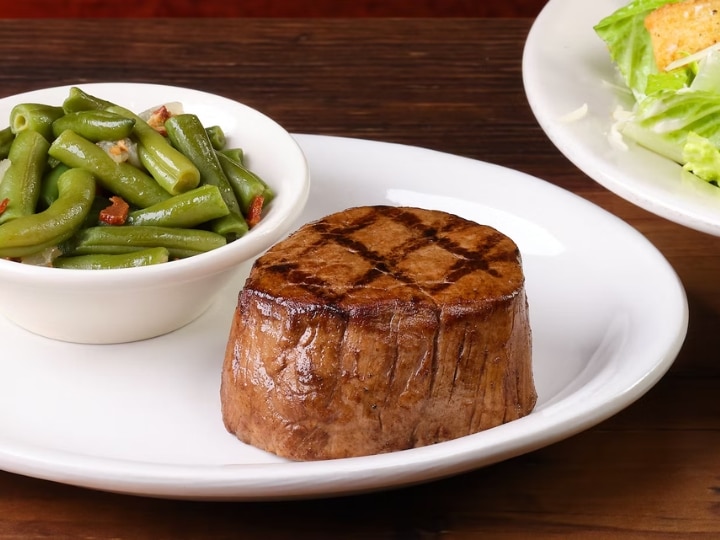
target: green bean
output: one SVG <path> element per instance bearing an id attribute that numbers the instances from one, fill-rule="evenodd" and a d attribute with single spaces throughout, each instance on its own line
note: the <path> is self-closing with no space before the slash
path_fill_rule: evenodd
<path id="1" fill-rule="evenodd" d="M 205 130 L 212 145 L 215 150 L 221 150 L 225 147 L 226 143 L 226 139 L 225 134 L 221 127 L 217 125 L 205 128 Z"/>
<path id="2" fill-rule="evenodd" d="M 166 247 L 173 258 L 182 258 L 213 250 L 226 244 L 226 237 L 213 232 L 199 229 L 191 229 L 142 225 L 127 225 L 123 226 L 104 226 L 90 227 L 79 231 L 77 235 L 63 246 L 63 253 L 70 255 L 79 255 L 104 253 L 111 254 L 126 253 L 140 249 L 155 247 Z"/>
<path id="3" fill-rule="evenodd" d="M 256 197 L 263 197 L 264 204 L 269 203 L 274 196 L 273 191 L 254 173 L 242 165 L 233 160 L 223 153 L 218 153 L 218 159 L 228 180 L 231 185 L 238 200 L 243 213 L 247 216 L 250 207 Z"/>
<path id="4" fill-rule="evenodd" d="M 49 170 L 43 177 L 40 189 L 39 202 L 43 208 L 47 208 L 58 198 L 59 192 L 57 184 L 59 177 L 66 171 L 71 168 L 61 163 L 60 163 Z"/>
<path id="5" fill-rule="evenodd" d="M 10 147 L 15 137 L 15 135 L 12 130 L 10 126 L 0 130 L 0 159 L 4 159 L 8 157 Z"/>
<path id="6" fill-rule="evenodd" d="M 125 254 L 100 254 L 69 256 L 63 256 L 56 258 L 53 262 L 53 267 L 69 269 L 85 269 L 94 270 L 128 268 L 164 263 L 169 260 L 169 251 L 163 247 L 156 247 L 135 251 Z"/>
<path id="7" fill-rule="evenodd" d="M 95 180 L 92 174 L 82 169 L 69 169 L 58 180 L 59 196 L 48 209 L 41 212 L 19 217 L 0 225 L 0 257 L 22 257 L 36 253 L 65 241 L 77 232 L 90 209 L 95 193 Z"/>
<path id="8" fill-rule="evenodd" d="M 134 119 L 135 123 L 133 133 L 139 142 L 138 149 L 138 154 L 143 165 L 162 187 L 172 195 L 176 195 L 198 186 L 201 178 L 200 172 L 190 159 L 174 148 L 166 138 L 148 124 L 139 116 L 128 110 L 116 105 L 111 105 L 106 110 Z"/>
<path id="9" fill-rule="evenodd" d="M 52 125 L 52 132 L 54 137 L 58 136 L 64 131 L 69 129 L 93 142 L 104 141 L 115 141 L 129 137 L 135 124 L 135 120 L 104 110 L 91 110 L 89 111 L 79 111 L 67 114 L 54 121 Z"/>
<path id="10" fill-rule="evenodd" d="M 245 169 L 250 170 L 247 166 L 245 162 L 245 157 L 243 148 L 234 148 L 226 149 L 218 151 L 218 153 L 223 154 L 231 160 Z M 259 176 L 255 173 L 252 173 L 255 177 L 257 181 L 261 182 L 265 186 L 266 190 L 272 191 L 272 188 Z M 274 193 L 270 194 L 270 198 L 274 197 Z"/>
<path id="11" fill-rule="evenodd" d="M 85 168 L 95 175 L 100 185 L 107 190 L 116 194 L 135 207 L 143 208 L 157 203 L 171 196 L 150 176 L 128 163 L 117 163 L 103 150 L 93 143 L 70 130 L 66 130 L 57 137 L 50 146 L 48 154 L 70 167 Z"/>
<path id="12" fill-rule="evenodd" d="M 237 148 L 222 149 L 218 151 L 241 165 L 244 165 L 244 152 L 242 148 L 237 147 Z"/>
<path id="13" fill-rule="evenodd" d="M 17 134 L 11 146 L 9 154 L 10 165 L 4 175 L 0 187 L 0 201 L 7 199 L 8 203 L 5 211 L 0 214 L 0 223 L 4 223 L 35 212 L 39 196 L 43 176 L 47 161 L 47 155 L 49 144 L 45 138 L 36 131 L 24 130 Z"/>
<path id="14" fill-rule="evenodd" d="M 250 230 L 247 216 L 258 216 L 259 198 L 266 202 L 275 196 L 267 184 L 243 164 L 242 148 L 226 148 L 226 135 L 218 124 L 205 128 L 196 114 L 173 115 L 164 123 L 167 138 L 136 113 L 72 87 L 61 107 L 32 103 L 21 103 L 11 109 L 11 126 L 0 131 L 0 160 L 4 160 L 0 186 L 0 257 L 34 262 L 35 254 L 49 253 L 49 247 L 63 254 L 52 263 L 55 267 L 95 269 L 122 268 L 166 262 L 170 259 L 189 257 L 221 247 Z M 99 220 L 99 212 L 108 206 L 110 196 L 121 198 L 131 206 L 125 225 L 107 225 Z M 121 142 L 132 144 L 133 163 L 114 159 L 114 147 L 109 150 L 105 145 Z"/>
<path id="15" fill-rule="evenodd" d="M 169 118 L 164 124 L 172 144 L 187 156 L 193 162 L 200 172 L 202 183 L 218 186 L 230 213 L 226 216 L 219 218 L 211 223 L 212 230 L 229 238 L 240 237 L 248 231 L 249 227 L 242 214 L 240 206 L 231 186 L 223 171 L 215 151 L 202 124 L 197 116 L 192 114 L 181 114 Z"/>
<path id="16" fill-rule="evenodd" d="M 55 120 L 64 115 L 64 110 L 60 107 L 43 104 L 29 103 L 21 103 L 12 108 L 10 114 L 10 126 L 12 131 L 16 134 L 22 131 L 29 130 L 35 131 L 42 135 L 47 141 L 52 141 L 53 137 L 52 130 L 52 124 Z"/>
<path id="17" fill-rule="evenodd" d="M 175 160 L 169 159 L 169 154 L 162 152 L 158 152 L 159 148 L 142 143 L 138 143 L 138 156 L 143 166 L 168 193 L 172 195 L 177 195 L 192 189 L 198 186 L 200 182 L 200 174 L 194 166 L 190 167 L 183 165 L 180 159 Z"/>
<path id="18" fill-rule="evenodd" d="M 192 228 L 211 220 L 228 215 L 229 211 L 217 187 L 210 185 L 204 185 L 143 209 L 132 211 L 128 216 L 127 225 L 154 225 L 171 227 Z"/>
<path id="19" fill-rule="evenodd" d="M 91 95 L 76 87 L 72 87 L 69 91 L 68 96 L 64 101 L 62 107 L 65 112 L 69 113 L 87 110 L 98 110 L 103 109 L 112 104 L 109 102 Z"/>

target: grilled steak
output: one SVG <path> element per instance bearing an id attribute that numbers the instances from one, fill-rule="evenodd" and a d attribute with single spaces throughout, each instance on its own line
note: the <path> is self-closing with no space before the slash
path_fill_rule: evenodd
<path id="1" fill-rule="evenodd" d="M 428 445 L 484 430 L 527 415 L 537 402 L 531 363 L 531 335 L 520 253 L 514 241 L 496 230 L 444 212 L 405 207 L 373 206 L 348 209 L 306 225 L 276 245 L 256 261 L 238 299 L 223 366 L 221 392 L 223 419 L 227 430 L 246 443 L 294 460 L 330 459 L 382 453 Z"/>

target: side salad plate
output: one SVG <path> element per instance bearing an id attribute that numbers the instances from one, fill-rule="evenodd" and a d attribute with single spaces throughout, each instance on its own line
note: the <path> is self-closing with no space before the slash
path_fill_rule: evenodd
<path id="1" fill-rule="evenodd" d="M 716 236 L 720 236 L 720 189 L 711 183 L 720 173 L 720 155 L 716 148 L 720 133 L 714 112 L 720 93 L 704 91 L 720 79 L 720 53 L 715 51 L 702 57 L 692 56 L 658 69 L 652 52 L 650 35 L 643 25 L 645 13 L 669 2 L 665 0 L 599 0 L 591 2 L 572 0 L 549 0 L 535 21 L 527 38 L 523 58 L 523 78 L 528 102 L 539 124 L 556 147 L 581 170 L 604 187 L 642 208 L 671 221 Z M 710 145 L 688 147 L 689 137 Z M 663 97 L 638 105 L 650 94 Z M 673 91 L 673 84 L 687 86 L 680 91 Z M 622 7 L 621 17 L 610 18 Z M 697 158 L 705 149 L 708 157 Z M 683 84 L 679 78 L 690 76 Z M 710 168 L 707 161 L 716 162 Z"/>
<path id="2" fill-rule="evenodd" d="M 639 232 L 595 205 L 542 180 L 502 167 L 415 147 L 313 135 L 295 135 L 309 161 L 313 180 L 308 203 L 296 226 L 350 206 L 369 204 L 407 205 L 444 210 L 497 228 L 515 239 L 523 255 L 533 334 L 533 367 L 539 399 L 535 410 L 526 417 L 474 435 L 426 447 L 368 457 L 309 462 L 290 462 L 243 444 L 224 430 L 220 412 L 219 381 L 225 347 L 238 293 L 248 269 L 242 267 L 219 301 L 197 320 L 178 331 L 154 339 L 119 345 L 77 345 L 40 338 L 0 318 L 0 470 L 105 491 L 157 497 L 214 500 L 257 500 L 331 496 L 411 485 L 465 472 L 544 447 L 603 421 L 640 398 L 661 378 L 673 362 L 685 338 L 688 314 L 685 292 L 669 263 Z M 572 0 L 561 5 L 578 4 L 577 13 L 600 11 L 594 5 Z M 610 98 L 599 97 L 592 105 L 609 104 Z"/>

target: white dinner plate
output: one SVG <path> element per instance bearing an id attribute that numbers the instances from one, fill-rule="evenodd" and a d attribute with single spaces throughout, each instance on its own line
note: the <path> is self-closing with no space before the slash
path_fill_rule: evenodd
<path id="1" fill-rule="evenodd" d="M 497 228 L 515 239 L 523 255 L 533 334 L 534 370 L 539 397 L 535 410 L 525 418 L 470 436 L 422 448 L 368 457 L 311 462 L 290 462 L 245 445 L 226 432 L 221 421 L 219 390 L 221 366 L 237 295 L 248 268 L 242 269 L 222 300 L 196 321 L 177 332 L 142 342 L 111 346 L 75 345 L 37 337 L 0 318 L 0 470 L 108 491 L 172 498 L 250 500 L 329 496 L 402 486 L 457 474 L 534 450 L 584 430 L 623 409 L 650 389 L 670 367 L 685 337 L 688 313 L 684 290 L 669 263 L 641 234 L 614 216 L 575 195 L 543 181 L 506 168 L 420 148 L 360 140 L 296 134 L 310 164 L 313 178 L 309 202 L 297 225 L 349 206 L 369 204 L 406 205 L 444 210 Z"/>
<path id="2" fill-rule="evenodd" d="M 549 0 L 535 21 L 527 38 L 523 58 L 523 78 L 528 102 L 539 124 L 556 147 L 583 172 L 606 188 L 636 205 L 666 219 L 720 237 L 720 190 L 682 171 L 681 166 L 626 140 L 627 148 L 611 143 L 610 131 L 614 122 L 613 113 L 619 105 L 628 110 L 632 104 L 630 95 L 624 90 L 606 47 L 592 27 L 630 0 Z M 585 107 L 588 112 L 580 119 L 576 113 Z"/>

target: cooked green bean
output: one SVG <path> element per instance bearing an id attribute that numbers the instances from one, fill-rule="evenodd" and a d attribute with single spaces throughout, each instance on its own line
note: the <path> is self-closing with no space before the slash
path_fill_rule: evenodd
<path id="1" fill-rule="evenodd" d="M 244 152 L 242 148 L 236 147 L 237 148 L 232 148 L 222 149 L 218 151 L 241 165 L 244 165 Z"/>
<path id="2" fill-rule="evenodd" d="M 42 179 L 47 162 L 47 155 L 49 144 L 41 134 L 32 130 L 24 130 L 17 134 L 11 146 L 9 154 L 10 165 L 4 175 L 0 187 L 0 201 L 7 199 L 8 203 L 6 209 L 0 215 L 0 223 L 4 223 L 35 212 L 41 188 Z"/>
<path id="3" fill-rule="evenodd" d="M 62 107 L 43 104 L 31 103 L 21 103 L 12 108 L 10 114 L 10 126 L 13 132 L 17 134 L 22 131 L 29 130 L 36 131 L 49 141 L 53 140 L 52 127 L 52 123 L 65 114 Z"/>
<path id="4" fill-rule="evenodd" d="M 231 160 L 238 164 L 245 169 L 251 171 L 245 162 L 245 157 L 244 152 L 242 148 L 237 147 L 217 151 L 217 152 L 226 156 Z M 264 185 L 266 190 L 272 190 L 265 180 L 255 173 L 251 172 L 256 179 Z M 274 198 L 274 192 L 270 194 L 270 198 Z"/>
<path id="5" fill-rule="evenodd" d="M 139 116 L 128 110 L 116 105 L 111 105 L 106 110 L 134 119 L 135 123 L 133 133 L 139 142 L 138 153 L 142 164 L 161 186 L 173 196 L 198 186 L 201 178 L 200 172 L 193 162 L 180 151 L 172 146 L 166 138 L 148 124 Z"/>
<path id="6" fill-rule="evenodd" d="M 0 225 L 0 257 L 21 257 L 36 253 L 65 241 L 77 232 L 90 209 L 95 193 L 95 180 L 92 174 L 82 169 L 69 169 L 58 180 L 59 197 L 46 210 L 14 219 Z"/>
<path id="7" fill-rule="evenodd" d="M 83 229 L 63 247 L 63 252 L 68 255 L 77 255 L 107 253 L 111 254 L 126 253 L 140 249 L 155 247 L 166 247 L 173 258 L 182 258 L 213 250 L 227 244 L 224 236 L 213 232 L 199 229 L 191 229 L 142 225 L 127 225 L 125 226 L 100 226 Z"/>
<path id="8" fill-rule="evenodd" d="M 57 198 L 59 194 L 57 183 L 60 176 L 71 168 L 61 163 L 49 169 L 43 177 L 40 189 L 39 204 L 44 208 L 49 207 Z"/>
<path id="9" fill-rule="evenodd" d="M 10 126 L 0 130 L 0 160 L 5 160 L 0 178 L 0 257 L 23 260 L 31 264 L 48 264 L 50 253 L 61 252 L 52 265 L 61 268 L 105 269 L 133 267 L 193 256 L 219 248 L 245 234 L 260 215 L 260 199 L 268 201 L 275 195 L 266 183 L 244 165 L 242 148 L 226 148 L 226 135 L 218 124 L 206 128 L 195 114 L 172 115 L 163 123 L 168 137 L 155 123 L 156 118 L 162 122 L 168 115 L 160 108 L 150 121 L 127 109 L 72 87 L 61 107 L 34 103 L 20 103 L 11 110 Z M 105 218 L 108 211 L 122 219 L 112 221 Z M 42 253 L 44 261 L 37 260 Z"/>
<path id="10" fill-rule="evenodd" d="M 163 247 L 155 247 L 131 252 L 124 254 L 100 254 L 69 256 L 63 256 L 59 257 L 53 261 L 53 266 L 57 268 L 74 269 L 87 269 L 94 270 L 127 268 L 152 265 L 167 262 L 169 259 L 169 251 Z"/>
<path id="11" fill-rule="evenodd" d="M 0 159 L 4 159 L 8 157 L 9 151 L 15 136 L 10 126 L 0 130 Z"/>
<path id="12" fill-rule="evenodd" d="M 131 225 L 154 225 L 171 227 L 192 228 L 209 221 L 227 215 L 229 211 L 217 187 L 210 185 L 204 185 L 189 191 L 172 197 L 166 200 L 146 208 L 130 212 L 126 224 Z"/>
<path id="13" fill-rule="evenodd" d="M 92 110 L 88 111 L 79 111 L 63 115 L 52 123 L 52 136 L 57 137 L 64 131 L 69 129 L 93 142 L 104 141 L 115 141 L 129 137 L 135 124 L 135 120 L 104 110 Z"/>
<path id="14" fill-rule="evenodd" d="M 138 143 L 138 156 L 143 166 L 168 193 L 172 195 L 176 195 L 185 192 L 198 186 L 200 182 L 200 174 L 194 166 L 188 167 L 182 164 L 180 160 L 176 160 L 168 159 L 170 154 L 158 152 L 158 148 L 144 143 Z"/>
<path id="15" fill-rule="evenodd" d="M 131 205 L 142 208 L 155 204 L 171 196 L 150 176 L 128 163 L 117 163 L 102 149 L 90 141 L 67 129 L 57 137 L 50 146 L 48 154 L 70 167 L 79 167 L 87 169 L 94 174 L 102 187 L 118 195 Z"/>
<path id="16" fill-rule="evenodd" d="M 112 104 L 107 101 L 91 95 L 76 87 L 72 87 L 69 91 L 68 96 L 64 101 L 62 107 L 65 112 L 69 113 L 86 110 L 98 110 L 103 109 Z"/>
<path id="17" fill-rule="evenodd" d="M 206 127 L 206 132 L 211 143 L 211 144 L 215 150 L 221 150 L 225 147 L 226 143 L 226 139 L 225 134 L 221 127 L 217 125 Z"/>
<path id="18" fill-rule="evenodd" d="M 243 213 L 247 216 L 250 207 L 256 197 L 263 197 L 264 204 L 269 203 L 274 196 L 273 191 L 254 173 L 226 155 L 222 153 L 218 153 L 218 159 L 228 180 L 232 187 L 241 207 Z"/>
<path id="19" fill-rule="evenodd" d="M 200 172 L 202 183 L 218 186 L 230 213 L 213 221 L 211 225 L 213 231 L 230 238 L 239 237 L 245 234 L 249 228 L 233 190 L 221 166 L 215 151 L 202 124 L 197 116 L 193 114 L 181 114 L 172 117 L 165 122 L 165 127 L 172 144 L 187 156 L 193 162 Z"/>

